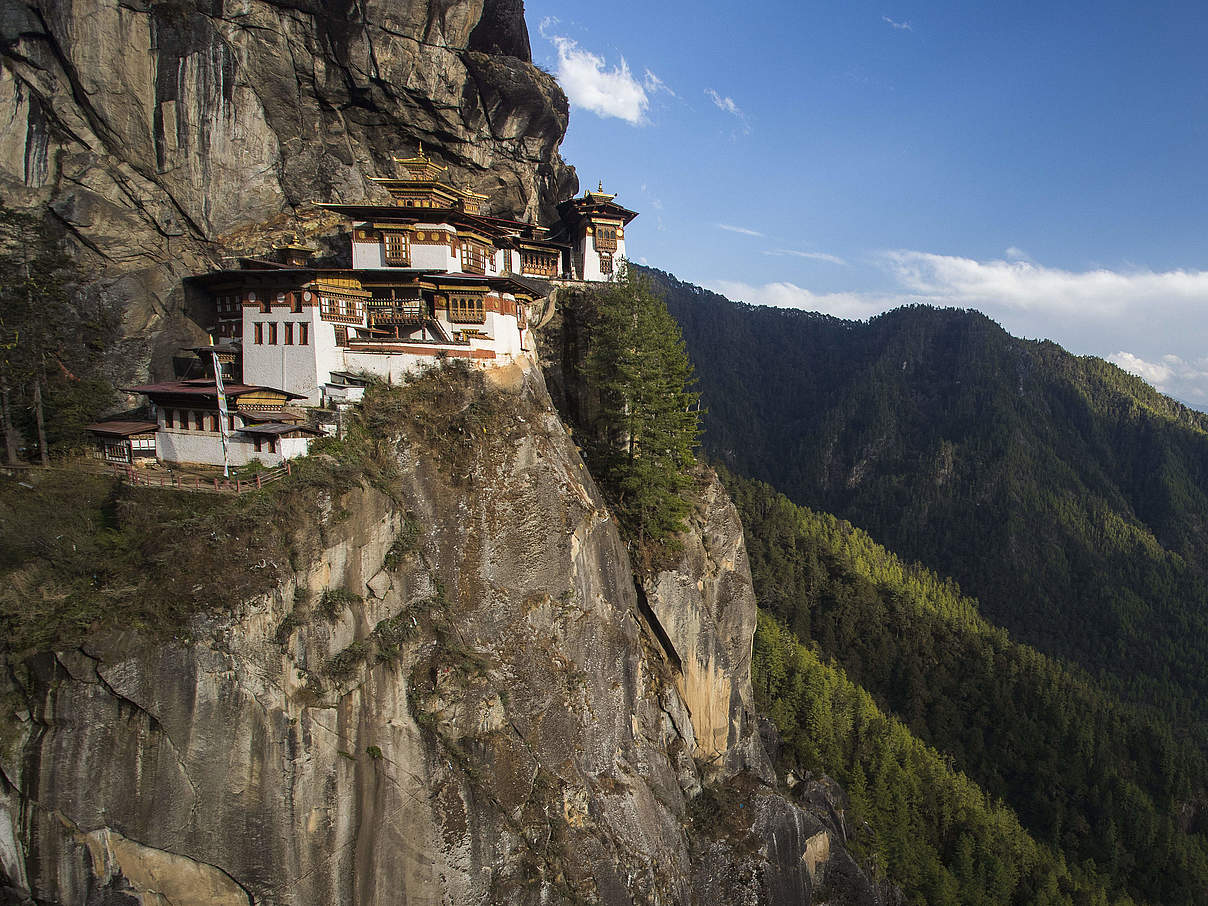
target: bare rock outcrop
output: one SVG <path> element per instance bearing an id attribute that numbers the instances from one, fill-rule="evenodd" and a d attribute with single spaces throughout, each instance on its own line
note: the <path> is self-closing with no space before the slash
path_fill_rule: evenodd
<path id="1" fill-rule="evenodd" d="M 392 156 L 424 143 L 463 185 L 489 195 L 501 215 L 533 219 L 575 191 L 578 181 L 556 153 L 567 125 L 568 103 L 554 80 L 531 64 L 522 4 L 511 0 L 319 0 L 310 3 L 261 0 L 16 0 L 0 10 L 0 189 L 8 204 L 44 211 L 95 265 L 102 288 L 127 302 L 127 331 L 153 340 L 153 370 L 165 375 L 176 348 L 199 338 L 180 279 L 219 264 L 223 256 L 258 249 L 295 231 L 329 231 L 308 203 L 377 197 L 368 176 L 393 173 Z"/>
<path id="2" fill-rule="evenodd" d="M 685 578 L 670 568 L 649 586 L 654 608 L 642 608 L 627 549 L 532 365 L 495 373 L 493 414 L 450 454 L 411 437 L 398 443 L 398 471 L 387 489 L 362 488 L 330 502 L 313 555 L 285 566 L 275 590 L 230 612 L 200 617 L 174 639 L 151 639 L 134 632 L 96 633 L 81 647 L 6 665 L 6 733 L 0 741 L 0 867 L 9 900 L 56 904 L 351 904 L 717 903 L 808 904 L 840 847 L 819 851 L 820 822 L 776 793 L 750 714 L 749 660 L 754 610 L 741 534 L 721 487 L 710 482 L 684 549 Z M 685 653 L 678 668 L 660 636 L 675 638 Z M 697 805 L 720 797 L 727 803 L 715 816 Z M 668 631 L 647 615 L 661 609 Z"/>

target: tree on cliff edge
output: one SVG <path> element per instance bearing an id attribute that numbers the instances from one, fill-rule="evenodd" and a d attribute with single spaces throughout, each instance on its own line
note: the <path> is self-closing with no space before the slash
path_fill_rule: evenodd
<path id="1" fill-rule="evenodd" d="M 600 407 L 592 453 L 593 469 L 612 498 L 616 512 L 630 534 L 640 540 L 659 540 L 683 529 L 683 518 L 691 506 L 684 495 L 691 481 L 688 471 L 695 461 L 693 451 L 699 436 L 699 394 L 691 390 L 695 380 L 678 325 L 670 316 L 663 301 L 654 295 L 645 279 L 628 272 L 597 295 L 587 363 L 587 378 L 598 395 Z"/>
<path id="2" fill-rule="evenodd" d="M 129 346 L 121 340 L 121 306 L 85 286 L 86 276 L 76 261 L 67 255 L 43 218 L 0 205 L 0 431 L 4 439 L 6 462 L 15 463 L 20 438 L 34 436 L 41 464 L 48 464 L 50 451 L 70 449 L 80 443 L 84 425 L 113 402 L 113 377 L 129 369 Z"/>

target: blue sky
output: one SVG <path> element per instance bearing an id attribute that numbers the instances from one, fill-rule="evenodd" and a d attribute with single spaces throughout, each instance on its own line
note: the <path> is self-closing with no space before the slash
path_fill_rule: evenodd
<path id="1" fill-rule="evenodd" d="M 534 60 L 557 75 L 573 105 L 563 156 L 578 169 L 582 187 L 602 179 L 620 202 L 642 213 L 626 234 L 630 256 L 745 301 L 799 307 L 858 319 L 912 301 L 981 309 L 1019 336 L 1052 338 L 1075 352 L 1102 355 L 1190 404 L 1208 409 L 1208 61 L 1208 4 L 840 3 L 596 2 L 526 0 Z"/>

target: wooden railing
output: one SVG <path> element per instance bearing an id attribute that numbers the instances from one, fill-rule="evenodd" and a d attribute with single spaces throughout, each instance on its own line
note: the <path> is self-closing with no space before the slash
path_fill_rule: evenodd
<path id="1" fill-rule="evenodd" d="M 226 478 L 216 477 L 209 479 L 198 476 L 185 476 L 174 474 L 149 474 L 128 466 L 122 467 L 114 465 L 112 470 L 115 477 L 134 486 L 190 491 L 240 494 L 257 490 L 292 474 L 289 461 L 285 461 L 282 466 L 256 473 L 245 478 Z"/>

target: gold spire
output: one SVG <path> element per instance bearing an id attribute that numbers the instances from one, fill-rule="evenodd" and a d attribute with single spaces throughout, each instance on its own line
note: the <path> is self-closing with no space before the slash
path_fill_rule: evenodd
<path id="1" fill-rule="evenodd" d="M 606 193 L 603 189 L 602 179 L 600 180 L 596 191 L 586 190 L 584 198 L 589 201 L 595 203 L 604 203 L 612 201 L 616 197 L 616 193 Z"/>
<path id="2" fill-rule="evenodd" d="M 439 179 L 441 173 L 447 172 L 447 167 L 435 163 L 424 151 L 422 141 L 418 145 L 418 154 L 414 157 L 405 159 L 396 157 L 393 158 L 394 162 L 406 169 L 411 179 L 418 181 L 433 181 Z"/>

